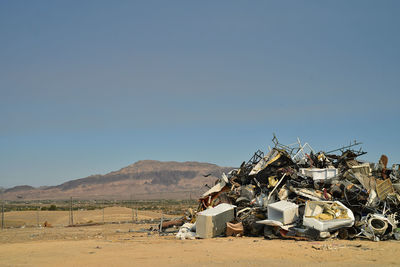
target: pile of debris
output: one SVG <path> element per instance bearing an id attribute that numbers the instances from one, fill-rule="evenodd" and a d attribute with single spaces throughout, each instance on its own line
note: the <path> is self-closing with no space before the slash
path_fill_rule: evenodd
<path id="1" fill-rule="evenodd" d="M 257 151 L 249 161 L 243 162 L 239 168 L 222 175 L 215 185 L 202 195 L 197 213 L 193 213 L 179 231 L 177 238 L 206 238 L 224 235 L 231 236 L 263 236 L 268 239 L 285 238 L 300 240 L 319 240 L 338 237 L 342 239 L 365 238 L 376 241 L 391 239 L 400 239 L 400 230 L 397 226 L 400 216 L 400 172 L 399 165 L 393 165 L 391 170 L 387 168 L 388 158 L 383 154 L 378 164 L 359 161 L 358 157 L 367 153 L 361 150 L 355 150 L 361 143 L 354 142 L 349 145 L 333 151 L 316 153 L 308 143 L 302 145 L 300 141 L 291 145 L 281 145 L 274 135 L 273 141 L 274 145 L 265 156 L 262 151 Z"/>

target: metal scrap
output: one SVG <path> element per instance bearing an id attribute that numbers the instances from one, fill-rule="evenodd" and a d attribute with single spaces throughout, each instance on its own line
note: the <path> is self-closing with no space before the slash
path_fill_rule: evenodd
<path id="1" fill-rule="evenodd" d="M 274 134 L 272 141 L 274 145 L 267 153 L 257 150 L 249 160 L 242 163 L 240 167 L 222 175 L 215 185 L 200 197 L 198 212 L 214 207 L 222 203 L 234 204 L 238 207 L 231 221 L 223 224 L 228 230 L 226 234 L 235 236 L 236 225 L 243 227 L 243 235 L 252 236 L 263 236 L 267 238 L 287 238 L 299 240 L 318 240 L 330 238 L 350 239 L 355 238 L 367 238 L 373 240 L 400 239 L 400 231 L 397 230 L 400 211 L 400 170 L 398 164 L 394 164 L 392 169 L 387 168 L 388 158 L 383 154 L 377 164 L 361 161 L 357 158 L 367 153 L 358 147 L 362 144 L 356 141 L 328 152 L 314 150 L 308 143 L 302 143 L 298 138 L 296 143 L 288 145 L 281 144 Z M 277 205 L 278 201 L 294 205 Z M 281 213 L 284 219 L 296 215 L 291 219 L 280 220 Z M 197 218 L 193 213 L 192 222 Z M 279 207 L 274 211 L 273 206 Z"/>

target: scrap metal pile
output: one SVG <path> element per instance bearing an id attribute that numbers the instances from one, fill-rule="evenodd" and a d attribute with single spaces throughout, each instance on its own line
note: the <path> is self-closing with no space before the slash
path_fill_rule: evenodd
<path id="1" fill-rule="evenodd" d="M 375 241 L 400 238 L 397 226 L 400 216 L 400 170 L 397 164 L 391 170 L 387 169 L 388 158 L 383 155 L 377 164 L 360 161 L 356 159 L 367 152 L 353 149 L 361 143 L 354 142 L 348 146 L 332 151 L 316 153 L 307 143 L 302 145 L 300 141 L 293 145 L 281 145 L 274 135 L 274 147 L 266 154 L 258 150 L 249 161 L 242 163 L 240 167 L 225 174 L 199 199 L 200 204 L 197 214 L 192 217 L 192 224 L 188 223 L 182 226 L 177 237 L 183 238 L 187 236 L 204 238 L 225 235 L 263 236 L 268 239 L 279 238 L 287 238 L 299 240 L 318 240 L 337 237 L 342 239 L 365 238 Z"/>

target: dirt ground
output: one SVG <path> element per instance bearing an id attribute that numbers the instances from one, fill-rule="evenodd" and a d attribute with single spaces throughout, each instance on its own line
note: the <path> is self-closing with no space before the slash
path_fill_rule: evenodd
<path id="1" fill-rule="evenodd" d="M 297 266 L 353 266 L 400 265 L 400 242 L 394 241 L 375 242 L 359 240 L 352 241 L 334 240 L 315 242 L 284 240 L 266 240 L 262 238 L 238 237 L 217 238 L 204 240 L 177 240 L 173 235 L 159 236 L 157 232 L 148 233 L 141 230 L 157 224 L 117 224 L 110 224 L 81 227 L 67 227 L 60 225 L 49 228 L 30 227 L 6 229 L 0 232 L 0 266 L 155 266 L 252 266 L 280 266 L 284 265 Z M 109 214 L 115 214 L 115 218 L 124 219 L 128 216 L 129 209 L 119 208 L 110 208 Z M 22 221 L 32 217 L 26 212 L 16 212 L 10 219 Z M 160 214 L 153 212 L 140 214 L 138 218 L 160 218 Z M 88 211 L 83 217 L 89 221 L 95 219 L 99 211 Z M 52 215 L 56 219 L 56 212 Z M 62 217 L 66 214 L 58 214 Z"/>

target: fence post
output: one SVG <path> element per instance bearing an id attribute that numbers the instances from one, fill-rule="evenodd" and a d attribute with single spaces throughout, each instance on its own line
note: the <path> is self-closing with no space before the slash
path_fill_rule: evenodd
<path id="1" fill-rule="evenodd" d="M 37 227 L 39 227 L 39 215 L 40 205 L 37 210 Z"/>
<path id="2" fill-rule="evenodd" d="M 105 224 L 104 214 L 105 210 L 105 202 L 103 201 L 102 215 L 103 225 Z"/>
<path id="3" fill-rule="evenodd" d="M 160 236 L 162 231 L 163 217 L 163 213 L 162 211 L 161 217 L 159 230 L 159 234 Z"/>
<path id="4" fill-rule="evenodd" d="M 2 231 L 4 228 L 4 200 L 2 200 L 2 216 L 1 214 L 2 222 Z"/>
<path id="5" fill-rule="evenodd" d="M 70 225 L 73 225 L 74 224 L 73 220 L 73 216 L 72 201 L 72 197 L 70 197 Z"/>

